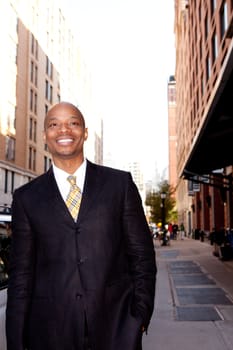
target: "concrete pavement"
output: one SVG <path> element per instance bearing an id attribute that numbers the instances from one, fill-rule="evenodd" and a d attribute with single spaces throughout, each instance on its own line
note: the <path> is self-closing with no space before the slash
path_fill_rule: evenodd
<path id="1" fill-rule="evenodd" d="M 171 241 L 170 246 L 161 246 L 157 240 L 154 242 L 157 258 L 158 273 L 157 278 L 155 305 L 155 309 L 148 332 L 143 338 L 143 350 L 195 350 L 199 349 L 206 350 L 233 350 L 233 261 L 222 261 L 212 255 L 213 247 L 207 242 L 202 242 L 192 239 L 186 238 L 183 240 Z"/>

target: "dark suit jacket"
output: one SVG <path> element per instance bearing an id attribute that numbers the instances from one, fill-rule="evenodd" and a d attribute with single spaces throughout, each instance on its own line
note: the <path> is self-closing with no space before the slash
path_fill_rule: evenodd
<path id="1" fill-rule="evenodd" d="M 82 200 L 78 220 L 74 222 L 59 192 L 52 169 L 15 191 L 12 204 L 13 218 L 13 228 L 6 321 L 8 350 L 81 350 L 83 342 L 85 318 L 87 322 L 89 337 L 93 350 L 133 350 L 140 349 L 141 335 L 141 325 L 148 326 L 152 314 L 154 303 L 155 281 L 156 270 L 154 250 L 150 232 L 147 225 L 137 189 L 132 180 L 130 173 L 96 165 L 88 161 Z"/>

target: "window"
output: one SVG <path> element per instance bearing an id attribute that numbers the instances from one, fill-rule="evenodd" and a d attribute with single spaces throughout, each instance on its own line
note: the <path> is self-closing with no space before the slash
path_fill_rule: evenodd
<path id="1" fill-rule="evenodd" d="M 206 81 L 207 83 L 210 77 L 211 69 L 211 64 L 209 54 L 206 59 Z"/>
<path id="2" fill-rule="evenodd" d="M 46 80 L 45 92 L 45 96 L 47 100 L 48 100 L 51 104 L 53 100 L 52 96 L 53 98 L 53 88 L 51 84 L 50 84 L 48 80 Z"/>
<path id="3" fill-rule="evenodd" d="M 31 89 L 30 90 L 30 111 L 33 112 L 35 113 L 33 114 L 37 114 L 37 93 L 33 91 L 35 90 Z"/>
<path id="4" fill-rule="evenodd" d="M 205 41 L 207 39 L 209 31 L 209 20 L 207 15 L 206 14 L 205 21 Z"/>
<path id="5" fill-rule="evenodd" d="M 53 89 L 52 85 L 50 85 L 50 92 L 49 99 L 50 103 L 52 103 Z"/>
<path id="6" fill-rule="evenodd" d="M 201 77 L 201 94 L 203 97 L 205 89 L 205 85 L 203 75 Z"/>
<path id="7" fill-rule="evenodd" d="M 35 56 L 37 60 L 38 58 L 38 42 L 36 39 L 35 46 Z"/>
<path id="8" fill-rule="evenodd" d="M 9 170 L 5 169 L 5 174 L 4 189 L 4 193 L 7 193 L 8 191 L 8 171 Z"/>
<path id="9" fill-rule="evenodd" d="M 10 136 L 6 136 L 6 158 L 7 160 L 11 160 L 11 161 L 15 159 L 15 140 L 14 138 Z"/>
<path id="10" fill-rule="evenodd" d="M 45 106 L 45 115 L 47 115 L 48 111 L 49 108 L 47 104 Z"/>
<path id="11" fill-rule="evenodd" d="M 44 157 L 44 172 L 45 172 L 50 168 L 51 164 L 51 159 L 49 157 L 45 156 Z"/>
<path id="12" fill-rule="evenodd" d="M 220 11 L 220 27 L 221 39 L 222 39 L 227 29 L 228 25 L 227 7 L 227 3 L 225 2 Z"/>
<path id="13" fill-rule="evenodd" d="M 38 58 L 38 41 L 35 39 L 33 33 L 31 36 L 31 53 L 37 60 Z"/>
<path id="14" fill-rule="evenodd" d="M 33 84 L 34 81 L 34 63 L 35 62 L 31 61 L 30 74 L 30 79 Z"/>
<path id="15" fill-rule="evenodd" d="M 35 142 L 36 142 L 37 138 L 37 124 L 36 119 L 35 121 L 33 117 L 30 117 L 29 126 L 29 139 Z"/>
<path id="16" fill-rule="evenodd" d="M 200 40 L 199 47 L 199 59 L 201 63 L 202 57 L 202 40 Z"/>
<path id="17" fill-rule="evenodd" d="M 35 64 L 35 74 L 34 81 L 36 87 L 38 83 L 38 68 Z"/>
<path id="18" fill-rule="evenodd" d="M 34 54 L 35 40 L 33 35 L 31 35 L 31 53 Z"/>
<path id="19" fill-rule="evenodd" d="M 15 175 L 15 174 L 12 170 L 11 175 L 11 194 L 13 194 L 14 190 Z"/>
<path id="20" fill-rule="evenodd" d="M 37 93 L 35 93 L 34 96 L 34 113 L 37 114 Z"/>
<path id="21" fill-rule="evenodd" d="M 53 77 L 53 67 L 52 63 L 49 59 L 47 55 L 46 58 L 46 73 L 51 80 Z"/>
<path id="22" fill-rule="evenodd" d="M 198 12 L 199 16 L 199 22 L 201 22 L 202 14 L 202 8 L 200 4 L 199 6 Z"/>
<path id="23" fill-rule="evenodd" d="M 30 118 L 29 125 L 29 139 L 32 140 L 33 128 L 33 120 L 34 119 Z"/>
<path id="24" fill-rule="evenodd" d="M 211 16 L 212 16 L 216 8 L 216 0 L 211 0 Z"/>
<path id="25" fill-rule="evenodd" d="M 33 147 L 29 147 L 29 169 L 33 170 L 34 172 L 36 169 L 36 151 Z"/>
<path id="26" fill-rule="evenodd" d="M 36 169 L 36 151 L 37 150 L 33 149 L 33 171 L 37 170 Z"/>
<path id="27" fill-rule="evenodd" d="M 48 80 L 46 80 L 45 85 L 45 96 L 48 101 L 49 99 L 49 84 Z"/>
<path id="28" fill-rule="evenodd" d="M 218 55 L 218 51 L 217 38 L 216 31 L 214 31 L 212 38 L 212 44 L 211 42 L 212 46 L 212 64 L 214 63 Z"/>
<path id="29" fill-rule="evenodd" d="M 28 159 L 29 163 L 28 165 L 30 170 L 31 168 L 32 170 L 32 147 L 29 147 L 29 161 Z"/>
<path id="30" fill-rule="evenodd" d="M 36 169 L 36 150 L 34 148 L 30 147 L 29 148 L 29 169 L 33 170 L 34 172 Z"/>
<path id="31" fill-rule="evenodd" d="M 33 111 L 33 91 L 34 90 L 30 89 L 30 110 Z"/>
<path id="32" fill-rule="evenodd" d="M 34 126 L 33 139 L 35 143 L 37 139 L 37 123 L 38 122 L 34 121 Z"/>
<path id="33" fill-rule="evenodd" d="M 35 85 L 36 86 L 37 86 L 38 80 L 38 68 L 36 64 L 35 65 L 34 61 L 31 61 L 30 72 L 30 79 L 31 83 Z"/>

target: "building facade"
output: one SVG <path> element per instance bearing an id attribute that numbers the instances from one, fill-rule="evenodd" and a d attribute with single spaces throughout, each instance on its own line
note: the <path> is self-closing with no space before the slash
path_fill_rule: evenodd
<path id="1" fill-rule="evenodd" d="M 70 101 L 79 106 L 79 100 L 82 81 L 87 82 L 86 76 L 81 76 L 80 72 L 82 68 L 77 40 L 69 25 L 69 19 L 64 17 L 60 1 L 50 0 L 6 0 L 0 2 L 0 72 L 1 76 L 0 113 L 0 205 L 10 205 L 14 189 L 47 170 L 51 163 L 51 159 L 47 148 L 43 141 L 43 122 L 45 114 L 50 106 L 62 100 Z M 89 126 L 90 138 L 94 146 L 88 146 L 90 151 L 88 155 L 91 160 L 97 160 L 100 164 L 103 160 L 102 140 L 103 134 L 103 127 L 100 121 L 97 130 Z M 86 117 L 85 105 L 82 111 Z"/>
<path id="2" fill-rule="evenodd" d="M 169 143 L 168 147 L 169 159 L 168 180 L 170 185 L 175 189 L 176 189 L 177 183 L 177 142 L 176 119 L 176 84 L 174 76 L 169 77 L 168 88 L 168 143 Z"/>
<path id="3" fill-rule="evenodd" d="M 176 67 L 175 75 L 176 85 L 176 119 L 177 141 L 177 171 L 178 179 L 177 186 L 178 208 L 179 215 L 185 215 L 192 229 L 200 228 L 205 231 L 211 231 L 214 226 L 216 229 L 233 227 L 232 204 L 232 170 L 233 158 L 232 154 L 233 138 L 233 110 L 231 100 L 233 84 L 233 0 L 205 0 L 185 1 L 175 0 L 175 7 Z"/>

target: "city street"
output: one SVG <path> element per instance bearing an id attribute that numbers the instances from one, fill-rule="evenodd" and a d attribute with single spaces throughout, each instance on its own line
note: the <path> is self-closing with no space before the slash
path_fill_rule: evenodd
<path id="1" fill-rule="evenodd" d="M 155 309 L 148 332 L 143 338 L 143 350 L 195 350 L 199 349 L 206 350 L 233 350 L 233 261 L 222 261 L 212 254 L 213 248 L 208 241 L 202 242 L 192 239 L 186 238 L 183 240 L 171 241 L 170 246 L 161 246 L 157 240 L 155 242 L 158 269 L 156 295 L 155 302 Z"/>

